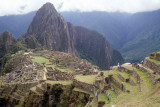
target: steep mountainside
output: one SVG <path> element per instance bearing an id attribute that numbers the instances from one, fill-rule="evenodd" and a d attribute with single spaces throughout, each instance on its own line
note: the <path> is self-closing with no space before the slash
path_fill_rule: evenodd
<path id="1" fill-rule="evenodd" d="M 6 62 L 10 59 L 11 55 L 12 54 L 13 54 L 20 50 L 25 49 L 22 45 L 18 42 L 17 41 L 12 35 L 13 34 L 11 34 L 7 31 L 3 32 L 0 36 L 0 73 L 1 71 L 5 65 Z"/>
<path id="2" fill-rule="evenodd" d="M 82 27 L 78 27 L 74 26 L 71 24 L 66 22 L 61 15 L 59 15 L 52 4 L 48 3 L 41 8 L 39 10 L 36 14 L 33 20 L 28 29 L 27 33 L 20 40 L 26 44 L 28 48 L 32 48 L 32 49 L 40 47 L 44 47 L 43 48 L 57 51 L 61 51 L 71 53 L 78 55 L 82 58 L 87 59 L 98 66 L 103 69 L 109 68 L 110 65 L 124 62 L 122 57 L 119 52 L 118 55 L 118 60 L 113 60 L 113 53 L 114 53 L 112 48 L 106 39 L 100 34 L 95 31 L 92 31 Z"/>
<path id="3" fill-rule="evenodd" d="M 7 31 L 3 33 L 0 35 L 0 58 L 3 57 L 4 54 L 6 53 L 10 50 L 10 46 L 14 43 L 16 42 L 16 41 L 12 35 Z"/>
<path id="4" fill-rule="evenodd" d="M 62 16 L 68 21 L 74 24 L 74 25 L 83 26 L 97 31 L 105 36 L 110 43 L 112 47 L 120 51 L 125 59 L 132 62 L 138 61 L 142 60 L 145 56 L 148 56 L 151 52 L 160 50 L 159 49 L 159 36 L 160 10 L 156 10 L 158 11 L 146 12 L 137 13 L 135 14 L 119 13 L 97 12 L 61 12 Z M 8 16 L 8 18 L 0 17 L 0 23 L 6 23 L 7 27 L 5 28 L 8 29 L 14 36 L 14 32 L 9 28 L 18 23 L 16 20 L 18 20 L 20 16 L 24 19 L 29 20 L 28 23 L 31 22 L 33 15 L 27 14 L 28 15 L 14 16 Z M 18 27 L 14 27 L 18 34 L 22 31 L 27 30 L 27 28 L 20 25 L 21 30 L 20 31 Z M 6 27 L 5 26 L 4 24 L 0 24 L 0 28 L 0 32 L 5 31 L 1 29 L 2 28 Z M 8 21 L 4 20 L 5 19 L 15 19 L 13 22 L 15 22 L 16 23 L 12 23 L 12 21 Z M 22 20 L 23 25 L 26 26 L 25 20 Z"/>
<path id="5" fill-rule="evenodd" d="M 91 28 L 103 34 L 109 41 L 113 47 L 119 50 L 122 54 L 126 61 L 129 61 L 134 62 L 139 61 L 143 59 L 151 53 L 151 52 L 160 50 L 159 40 L 160 30 L 160 10 L 156 10 L 158 11 L 148 12 L 144 12 L 133 14 L 121 13 L 117 13 L 97 12 L 88 12 L 84 13 L 78 12 L 62 12 L 62 14 L 67 21 L 71 22 L 76 25 L 81 25 L 86 27 Z"/>
<path id="6" fill-rule="evenodd" d="M 139 61 L 143 59 L 144 59 L 144 57 L 149 55 L 151 52 L 158 51 L 160 50 L 160 43 L 159 45 L 160 39 L 160 10 L 156 10 L 158 11 L 148 12 L 134 14 L 130 20 L 129 25 L 130 23 L 130 29 L 132 29 L 128 35 L 127 34 L 126 38 L 128 42 L 121 48 L 121 51 L 125 57 L 125 59 L 133 62 L 135 61 Z"/>
<path id="7" fill-rule="evenodd" d="M 128 28 L 124 22 L 126 20 L 128 20 L 128 18 L 130 15 L 131 14 L 123 13 L 113 13 L 94 11 L 96 12 L 61 12 L 62 15 L 65 19 L 66 20 L 74 24 L 75 25 L 87 27 L 87 28 L 95 30 L 104 35 L 111 44 L 112 47 L 113 45 L 113 48 L 120 49 L 126 41 L 125 40 L 125 36 L 128 30 L 125 30 Z"/>

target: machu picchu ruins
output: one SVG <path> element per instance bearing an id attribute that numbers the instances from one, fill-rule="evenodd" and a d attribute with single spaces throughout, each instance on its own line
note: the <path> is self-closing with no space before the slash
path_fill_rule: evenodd
<path id="1" fill-rule="evenodd" d="M 84 1 L 82 0 L 78 1 L 50 0 L 51 3 L 45 1 L 41 1 L 8 0 L 0 2 L 0 107 L 160 107 L 160 34 L 160 10 L 154 10 L 160 6 L 160 2 L 151 0 L 152 1 L 147 1 L 141 0 L 137 1 L 117 0 Z M 153 5 L 155 1 L 157 5 Z M 128 7 L 127 11 L 123 12 Z M 139 11 L 135 13 L 134 11 Z"/>
<path id="2" fill-rule="evenodd" d="M 151 104 L 154 106 L 158 106 L 158 103 L 153 103 L 156 98 L 158 102 L 158 93 L 160 93 L 160 69 L 160 61 L 158 57 L 153 57 L 153 53 L 145 59 L 143 64 L 137 63 L 132 64 L 128 63 L 122 65 L 121 64 L 119 68 L 115 66 L 110 70 L 104 71 L 100 70 L 97 66 L 93 66 L 92 64 L 85 60 L 77 57 L 71 54 L 61 52 L 44 50 L 42 51 L 26 50 L 28 51 L 20 51 L 13 55 L 9 62 L 6 66 L 10 66 L 16 63 L 20 64 L 15 64 L 11 71 L 7 73 L 0 77 L 0 90 L 1 100 L 4 100 L 6 106 L 27 106 L 25 107 L 34 106 L 44 106 L 49 107 L 54 105 L 57 106 L 64 106 L 68 107 L 74 105 L 78 106 L 91 107 L 107 107 L 115 105 L 116 106 L 151 106 Z"/>

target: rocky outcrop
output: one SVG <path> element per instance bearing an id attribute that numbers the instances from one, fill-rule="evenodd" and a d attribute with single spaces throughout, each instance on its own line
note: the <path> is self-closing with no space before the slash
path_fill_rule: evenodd
<path id="1" fill-rule="evenodd" d="M 120 53 L 112 48 L 106 39 L 102 35 L 95 31 L 90 30 L 82 27 L 77 26 L 73 26 L 71 23 L 67 23 L 60 14 L 58 14 L 53 5 L 49 3 L 47 3 L 42 7 L 40 8 L 29 27 L 27 32 L 23 37 L 21 41 L 22 41 L 26 44 L 28 48 L 34 48 L 41 47 L 47 49 L 72 53 L 79 56 L 84 59 L 86 59 L 94 64 L 99 66 L 102 69 L 109 69 L 109 66 L 115 64 L 119 63 L 123 63 L 124 61 Z"/>

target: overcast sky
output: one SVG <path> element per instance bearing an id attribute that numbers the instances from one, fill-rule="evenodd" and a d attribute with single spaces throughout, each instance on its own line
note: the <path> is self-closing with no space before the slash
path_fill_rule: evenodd
<path id="1" fill-rule="evenodd" d="M 24 14 L 33 11 L 38 10 L 44 3 L 49 2 L 53 3 L 57 10 L 60 11 L 74 11 L 78 10 L 83 12 L 86 11 L 106 11 L 113 12 L 117 11 L 122 12 L 127 12 L 132 13 L 146 11 L 150 11 L 158 9 L 160 9 L 160 0 L 0 0 L 0 16 L 15 14 Z"/>

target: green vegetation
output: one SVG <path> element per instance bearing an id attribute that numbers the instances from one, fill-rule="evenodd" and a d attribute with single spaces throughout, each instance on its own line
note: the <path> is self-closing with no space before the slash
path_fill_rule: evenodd
<path id="1" fill-rule="evenodd" d="M 99 93 L 98 100 L 99 101 L 105 101 L 107 104 L 109 101 L 109 100 L 107 96 L 105 95 L 107 94 L 102 93 L 100 95 Z"/>
<path id="2" fill-rule="evenodd" d="M 33 62 L 35 62 L 39 63 L 43 65 L 44 63 L 47 67 L 47 65 L 52 64 L 48 61 L 50 60 L 41 56 L 33 56 L 32 59 Z"/>
<path id="3" fill-rule="evenodd" d="M 93 84 L 95 82 L 96 78 L 97 75 L 84 75 L 86 76 L 80 75 L 76 75 L 75 79 L 79 81 L 84 82 L 89 84 Z"/>
<path id="4" fill-rule="evenodd" d="M 73 73 L 74 71 L 68 68 L 64 68 L 56 67 L 55 68 L 61 71 L 65 71 Z"/>
<path id="5" fill-rule="evenodd" d="M 111 98 L 117 98 L 117 94 L 115 93 L 116 92 L 110 89 L 109 89 L 106 91 L 110 94 Z"/>

